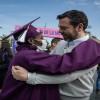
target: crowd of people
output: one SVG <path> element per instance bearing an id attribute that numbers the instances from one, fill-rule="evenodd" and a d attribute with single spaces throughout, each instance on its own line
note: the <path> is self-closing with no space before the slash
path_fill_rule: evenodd
<path id="1" fill-rule="evenodd" d="M 10 45 L 8 41 L 5 41 L 1 40 L 0 43 L 0 91 L 1 89 L 3 84 L 4 78 L 5 80 L 6 73 L 8 69 L 8 67 L 12 58 L 12 54 L 10 49 Z"/>
<path id="2" fill-rule="evenodd" d="M 13 57 L 11 61 L 7 60 L 8 54 L 5 48 L 3 51 L 4 53 L 2 57 L 8 61 L 6 77 L 3 77 L 4 80 L 3 85 L 1 88 L 0 96 L 0 100 L 21 100 L 25 98 L 25 100 L 91 100 L 89 99 L 94 100 L 96 99 L 92 96 L 96 94 L 92 94 L 94 89 L 93 89 L 96 82 L 97 90 L 96 88 L 96 93 L 100 94 L 100 66 L 99 68 L 100 60 L 100 40 L 97 39 L 92 36 L 86 32 L 86 30 L 88 26 L 88 19 L 86 15 L 83 11 L 75 10 L 69 10 L 57 16 L 57 18 L 59 22 L 59 31 L 62 35 L 64 39 L 56 38 L 52 39 L 51 44 L 52 45 L 48 46 L 48 42 L 44 39 L 41 31 L 37 31 L 36 27 L 32 26 L 32 22 L 25 25 L 18 30 L 14 32 L 10 35 L 8 36 L 13 36 L 14 38 L 17 42 L 16 53 Z M 95 79 L 97 75 L 96 74 L 98 71 L 97 83 Z"/>

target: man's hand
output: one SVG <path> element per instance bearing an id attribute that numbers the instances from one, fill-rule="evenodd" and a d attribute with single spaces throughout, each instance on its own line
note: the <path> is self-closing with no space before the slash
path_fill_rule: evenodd
<path id="1" fill-rule="evenodd" d="M 22 81 L 26 81 L 28 78 L 28 71 L 22 67 L 18 66 L 12 66 L 12 74 L 14 79 Z"/>

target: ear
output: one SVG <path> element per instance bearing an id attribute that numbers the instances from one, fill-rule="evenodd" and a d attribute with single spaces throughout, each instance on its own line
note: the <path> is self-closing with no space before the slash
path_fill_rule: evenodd
<path id="1" fill-rule="evenodd" d="M 84 26 L 81 22 L 77 27 L 77 31 L 79 32 L 83 30 L 83 26 Z"/>
<path id="2" fill-rule="evenodd" d="M 57 44 L 58 43 L 53 43 L 54 48 Z"/>

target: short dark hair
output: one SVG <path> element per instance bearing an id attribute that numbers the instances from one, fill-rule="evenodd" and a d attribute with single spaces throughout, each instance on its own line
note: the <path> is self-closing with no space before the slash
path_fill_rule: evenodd
<path id="1" fill-rule="evenodd" d="M 77 10 L 70 10 L 66 12 L 64 12 L 64 13 L 57 16 L 57 19 L 62 19 L 66 17 L 68 17 L 71 21 L 71 26 L 72 24 L 75 28 L 78 24 L 82 23 L 83 25 L 83 29 L 85 30 L 87 28 L 88 24 L 88 19 L 85 13 L 81 11 Z"/>
<path id="2" fill-rule="evenodd" d="M 53 43 L 57 43 L 61 40 L 63 39 L 59 38 L 53 38 L 51 41 L 51 45 Z"/>

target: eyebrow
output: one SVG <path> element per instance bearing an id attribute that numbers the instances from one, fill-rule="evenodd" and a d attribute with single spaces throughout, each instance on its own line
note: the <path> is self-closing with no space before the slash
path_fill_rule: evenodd
<path id="1" fill-rule="evenodd" d="M 65 29 L 69 27 L 63 26 L 58 26 L 63 29 Z"/>

